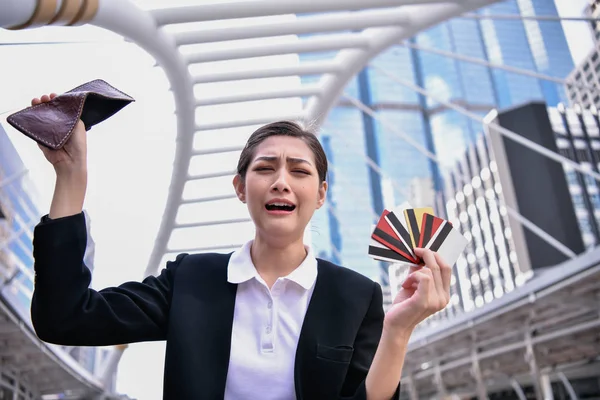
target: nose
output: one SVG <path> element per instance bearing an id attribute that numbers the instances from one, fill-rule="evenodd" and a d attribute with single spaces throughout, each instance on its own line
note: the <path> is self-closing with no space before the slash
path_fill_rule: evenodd
<path id="1" fill-rule="evenodd" d="M 271 187 L 271 190 L 275 192 L 290 192 L 290 188 L 288 180 L 287 171 L 283 170 L 279 170 L 277 174 L 275 175 L 275 179 Z"/>

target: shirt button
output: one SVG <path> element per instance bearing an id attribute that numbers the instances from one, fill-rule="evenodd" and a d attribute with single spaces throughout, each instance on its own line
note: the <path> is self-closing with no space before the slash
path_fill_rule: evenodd
<path id="1" fill-rule="evenodd" d="M 270 325 L 266 327 L 266 333 L 269 334 L 271 333 L 271 327 Z"/>
<path id="2" fill-rule="evenodd" d="M 268 309 L 271 309 L 273 304 L 272 301 L 269 301 L 267 305 Z"/>

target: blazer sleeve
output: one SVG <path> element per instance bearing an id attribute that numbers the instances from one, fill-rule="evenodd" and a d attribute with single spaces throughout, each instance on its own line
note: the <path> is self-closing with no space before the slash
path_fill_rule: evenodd
<path id="1" fill-rule="evenodd" d="M 34 290 L 31 306 L 31 315 L 33 326 L 39 338 L 46 342 L 71 346 L 99 346 L 165 339 L 175 272 L 184 255 L 179 255 L 174 262 L 169 262 L 158 276 L 149 276 L 141 282 L 128 282 L 119 286 L 96 291 L 89 288 L 91 280 L 91 272 L 84 262 L 87 239 L 86 223 L 84 213 L 76 215 L 42 222 L 35 227 L 33 241 L 33 246 L 35 277 Z"/>
<path id="2" fill-rule="evenodd" d="M 354 344 L 354 351 L 342 390 L 340 400 L 366 400 L 367 396 L 365 383 L 368 372 L 376 352 L 382 333 L 384 317 L 382 289 L 379 284 L 373 282 L 373 290 L 370 304 L 367 312 L 358 331 Z M 398 399 L 400 391 L 400 385 L 399 385 L 392 399 Z"/>

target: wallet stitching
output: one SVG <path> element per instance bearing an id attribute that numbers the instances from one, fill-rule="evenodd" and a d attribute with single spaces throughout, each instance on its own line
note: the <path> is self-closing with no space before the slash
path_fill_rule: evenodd
<path id="1" fill-rule="evenodd" d="M 55 145 L 47 141 L 43 138 L 37 135 L 21 125 L 16 121 L 12 121 L 13 123 L 26 132 L 31 136 L 40 141 L 51 147 L 60 148 L 71 136 L 76 124 L 77 120 L 81 117 L 82 109 L 86 99 L 90 92 L 84 94 L 84 96 L 80 102 L 78 112 L 75 118 L 71 121 L 69 123 L 71 126 L 66 135 L 59 143 Z M 97 79 L 92 81 L 85 83 L 75 88 L 70 90 L 69 92 L 73 92 L 82 87 L 91 83 L 96 82 L 102 82 L 109 86 L 126 97 L 130 98 L 132 97 L 128 95 L 116 88 L 101 79 Z M 14 114 L 16 116 L 27 111 L 30 111 L 47 103 L 41 103 L 34 106 L 29 107 Z M 104 96 L 102 97 L 109 98 L 108 96 Z"/>
<path id="2" fill-rule="evenodd" d="M 51 147 L 55 147 L 60 148 L 65 141 L 69 139 L 74 129 L 75 125 L 81 114 L 84 102 L 84 101 L 80 101 L 79 108 L 78 112 L 76 116 L 73 120 L 69 122 L 70 127 L 68 131 L 66 136 L 56 145 L 54 145 L 45 140 L 44 138 L 40 137 L 26 128 L 20 125 L 17 121 L 13 121 L 14 124 L 18 126 L 25 131 L 30 135 L 40 141 Z M 41 103 L 39 104 L 20 111 L 14 114 L 15 116 L 27 111 L 32 110 L 47 103 Z M 87 97 L 87 93 L 83 99 L 83 100 Z"/>
<path id="3" fill-rule="evenodd" d="M 129 98 L 132 98 L 129 95 L 116 88 L 105 81 L 101 79 L 97 79 L 90 81 L 70 90 L 69 92 L 73 92 L 76 91 L 82 87 L 90 84 L 96 82 L 102 82 L 114 90 L 125 96 Z M 109 96 L 108 96 L 97 93 L 94 93 L 103 97 L 108 98 L 114 98 Z"/>
<path id="4" fill-rule="evenodd" d="M 107 85 L 111 87 L 112 87 L 111 85 L 101 79 L 96 79 L 91 81 L 90 81 L 76 87 L 72 89 L 67 92 L 68 93 L 76 91 L 82 87 L 86 85 L 88 85 L 95 82 L 103 82 Z M 114 88 L 114 89 L 118 90 L 115 88 Z"/>

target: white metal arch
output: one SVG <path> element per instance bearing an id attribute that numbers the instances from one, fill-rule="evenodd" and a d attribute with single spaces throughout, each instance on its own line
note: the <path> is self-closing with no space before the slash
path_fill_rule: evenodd
<path id="1" fill-rule="evenodd" d="M 187 62 L 206 62 L 293 53 L 340 50 L 329 59 L 316 62 L 304 62 L 294 67 L 250 70 L 231 74 L 216 74 L 193 77 L 194 83 L 204 83 L 299 75 L 320 75 L 317 83 L 303 85 L 293 90 L 276 90 L 239 94 L 226 94 L 197 102 L 199 107 L 221 104 L 280 98 L 300 97 L 306 99 L 304 107 L 299 114 L 272 115 L 236 121 L 230 118 L 210 124 L 197 124 L 197 131 L 217 130 L 257 125 L 280 119 L 295 119 L 318 128 L 350 79 L 362 69 L 372 58 L 391 45 L 445 19 L 494 2 L 494 0 L 445 3 L 435 1 L 419 2 L 412 0 L 380 0 L 370 2 L 367 10 L 363 1 L 324 1 L 317 4 L 299 1 L 278 1 L 270 0 L 239 3 L 214 4 L 156 10 L 152 12 L 159 25 L 171 25 L 195 22 L 270 16 L 279 14 L 302 13 L 315 14 L 289 22 L 266 22 L 242 28 L 218 28 L 177 34 L 173 35 L 178 46 L 250 38 L 261 38 L 308 33 L 315 35 L 292 44 L 265 44 L 250 48 L 242 46 L 231 49 L 197 53 L 187 57 Z M 189 178 L 189 159 L 177 158 L 167 206 L 146 274 L 155 273 L 163 254 L 177 251 L 166 246 L 174 229 L 178 227 L 175 221 L 177 208 L 181 205 L 183 187 Z M 204 221 L 194 226 L 244 223 L 245 219 L 238 220 Z M 216 149 L 204 155 L 240 150 L 243 142 L 239 148 Z M 178 146 L 189 146 L 192 134 L 178 142 Z M 206 246 L 182 250 L 199 251 L 213 249 L 217 246 Z M 198 203 L 218 199 L 212 198 L 199 198 Z M 344 31 L 344 33 L 331 36 L 323 33 Z M 211 178 L 221 174 L 213 173 L 205 178 Z M 226 169 L 222 174 L 230 174 L 232 170 Z M 179 227 L 193 227 L 188 223 Z"/>
<path id="2" fill-rule="evenodd" d="M 185 185 L 193 181 L 203 181 L 234 175 L 230 167 L 203 173 L 194 173 L 190 169 L 193 158 L 199 158 L 202 165 L 210 156 L 235 153 L 241 150 L 243 142 L 206 148 L 194 148 L 196 134 L 205 133 L 216 136 L 231 128 L 239 128 L 249 131 L 253 126 L 280 119 L 295 119 L 317 128 L 322 123 L 349 81 L 376 56 L 385 49 L 441 21 L 492 3 L 498 0 L 439 1 L 435 0 L 371 0 L 365 10 L 365 0 L 324 0 L 316 4 L 300 0 L 258 0 L 170 8 L 148 11 L 140 9 L 132 1 L 112 0 L 89 0 L 82 2 L 63 0 L 0 0 L 0 27 L 12 27 L 22 25 L 43 26 L 54 16 L 59 16 L 57 23 L 91 23 L 122 35 L 149 52 L 165 71 L 174 94 L 178 118 L 176 155 L 168 200 L 154 248 L 145 273 L 153 274 L 160 265 L 161 257 L 180 251 L 209 251 L 237 247 L 236 241 L 177 249 L 168 245 L 175 230 L 188 228 L 230 226 L 233 230 L 248 222 L 248 218 L 206 219 L 199 221 L 177 221 L 178 213 L 184 205 L 201 205 L 233 198 L 232 194 L 224 193 L 196 198 L 184 198 Z M 263 115 L 241 118 L 226 113 L 206 121 L 202 118 L 215 107 L 260 101 L 294 98 L 304 100 L 300 109 L 284 113 L 268 112 Z M 330 56 L 316 61 L 302 61 L 295 64 L 192 72 L 195 65 L 245 60 L 279 55 L 312 53 L 329 52 Z M 317 78 L 293 87 L 281 87 L 265 90 L 238 91 L 235 87 L 236 82 L 284 77 L 300 77 L 313 76 Z M 194 88 L 213 83 L 235 83 L 227 89 L 215 95 L 198 97 Z M 241 44 L 237 41 L 306 34 L 310 37 L 282 43 L 266 41 L 258 44 Z M 410 351 L 417 369 L 430 358 L 430 354 L 419 354 L 420 338 L 416 338 Z M 280 21 L 255 19 L 284 14 L 310 14 L 295 19 Z M 429 379 L 433 371 L 425 370 L 411 377 L 415 386 Z M 225 27 L 213 26 L 213 22 L 249 20 L 247 25 Z M 195 31 L 180 31 L 177 27 L 198 22 L 208 25 Z M 520 343 L 507 343 L 505 348 L 492 349 L 490 354 L 524 346 Z M 596 328 L 598 323 L 595 313 L 580 329 Z M 423 343 L 436 340 L 435 332 L 423 331 Z M 598 270 L 594 263 L 592 288 L 597 288 Z M 456 365 L 467 365 L 469 360 L 464 357 L 450 361 Z M 223 43 L 223 48 L 209 48 L 213 43 Z M 440 349 L 451 347 L 439 339 Z M 206 46 L 199 49 L 187 50 L 197 45 Z M 540 310 L 548 305 L 540 303 Z M 451 359 L 454 355 L 444 355 Z"/>
<path id="3" fill-rule="evenodd" d="M 191 173 L 189 168 L 193 157 L 207 157 L 241 150 L 243 143 L 194 152 L 194 137 L 197 133 L 235 128 L 250 127 L 280 119 L 298 120 L 316 129 L 321 124 L 347 84 L 372 58 L 391 45 L 441 21 L 492 3 L 498 0 L 441 1 L 437 0 L 373 0 L 367 3 L 361 0 L 325 0 L 318 2 L 307 2 L 300 0 L 256 0 L 166 8 L 147 11 L 139 8 L 131 1 L 100 0 L 81 2 L 46 0 L 3 0 L 5 12 L 0 20 L 1 27 L 43 26 L 60 14 L 55 24 L 73 24 L 90 23 L 122 35 L 150 53 L 164 70 L 170 82 L 175 100 L 177 116 L 177 145 L 171 182 L 166 206 L 145 275 L 156 273 L 164 256 L 181 250 L 198 251 L 229 248 L 238 244 L 232 242 L 180 249 L 168 248 L 173 231 L 183 228 L 244 224 L 248 218 L 225 220 L 206 220 L 189 223 L 176 223 L 179 208 L 184 204 L 198 204 L 230 198 L 231 194 L 184 200 L 183 194 L 187 182 L 233 175 L 231 168 L 206 174 Z M 259 101 L 294 98 L 305 99 L 302 109 L 292 112 L 237 119 L 228 113 L 210 122 L 196 122 L 195 113 L 211 107 Z M 193 65 L 289 54 L 313 53 L 330 52 L 330 58 L 298 63 L 290 66 L 274 66 L 192 74 L 190 70 Z M 319 78 L 293 88 L 261 89 L 242 93 L 233 89 L 208 98 L 195 98 L 194 86 L 294 76 L 311 76 Z M 198 22 L 239 21 L 245 19 L 251 23 L 238 26 L 201 28 L 196 31 L 177 32 L 178 26 Z M 239 40 L 270 38 L 305 34 L 311 36 L 295 41 L 279 43 L 266 40 L 257 44 L 234 44 Z M 182 48 L 200 45 L 209 46 L 217 42 L 225 44 L 224 49 L 209 49 L 186 53 Z M 88 20 L 66 20 L 66 8 L 78 7 L 86 3 L 87 10 L 71 10 L 71 14 Z M 309 14 L 300 18 L 281 21 L 265 18 L 285 14 Z"/>
<path id="4" fill-rule="evenodd" d="M 425 29 L 452 17 L 473 9 L 479 8 L 498 1 L 496 0 L 473 1 L 442 3 L 435 5 L 435 9 L 430 5 L 415 2 L 411 5 L 398 9 L 403 12 L 403 16 L 395 26 L 374 29 L 370 36 L 369 47 L 365 50 L 355 49 L 341 51 L 337 57 L 339 63 L 346 66 L 342 73 L 323 77 L 321 84 L 323 88 L 323 95 L 319 97 L 313 96 L 307 105 L 307 114 L 319 125 L 323 122 L 330 110 L 342 93 L 348 82 L 366 66 L 370 60 L 389 47 L 398 43 L 403 39 L 408 38 Z"/>

